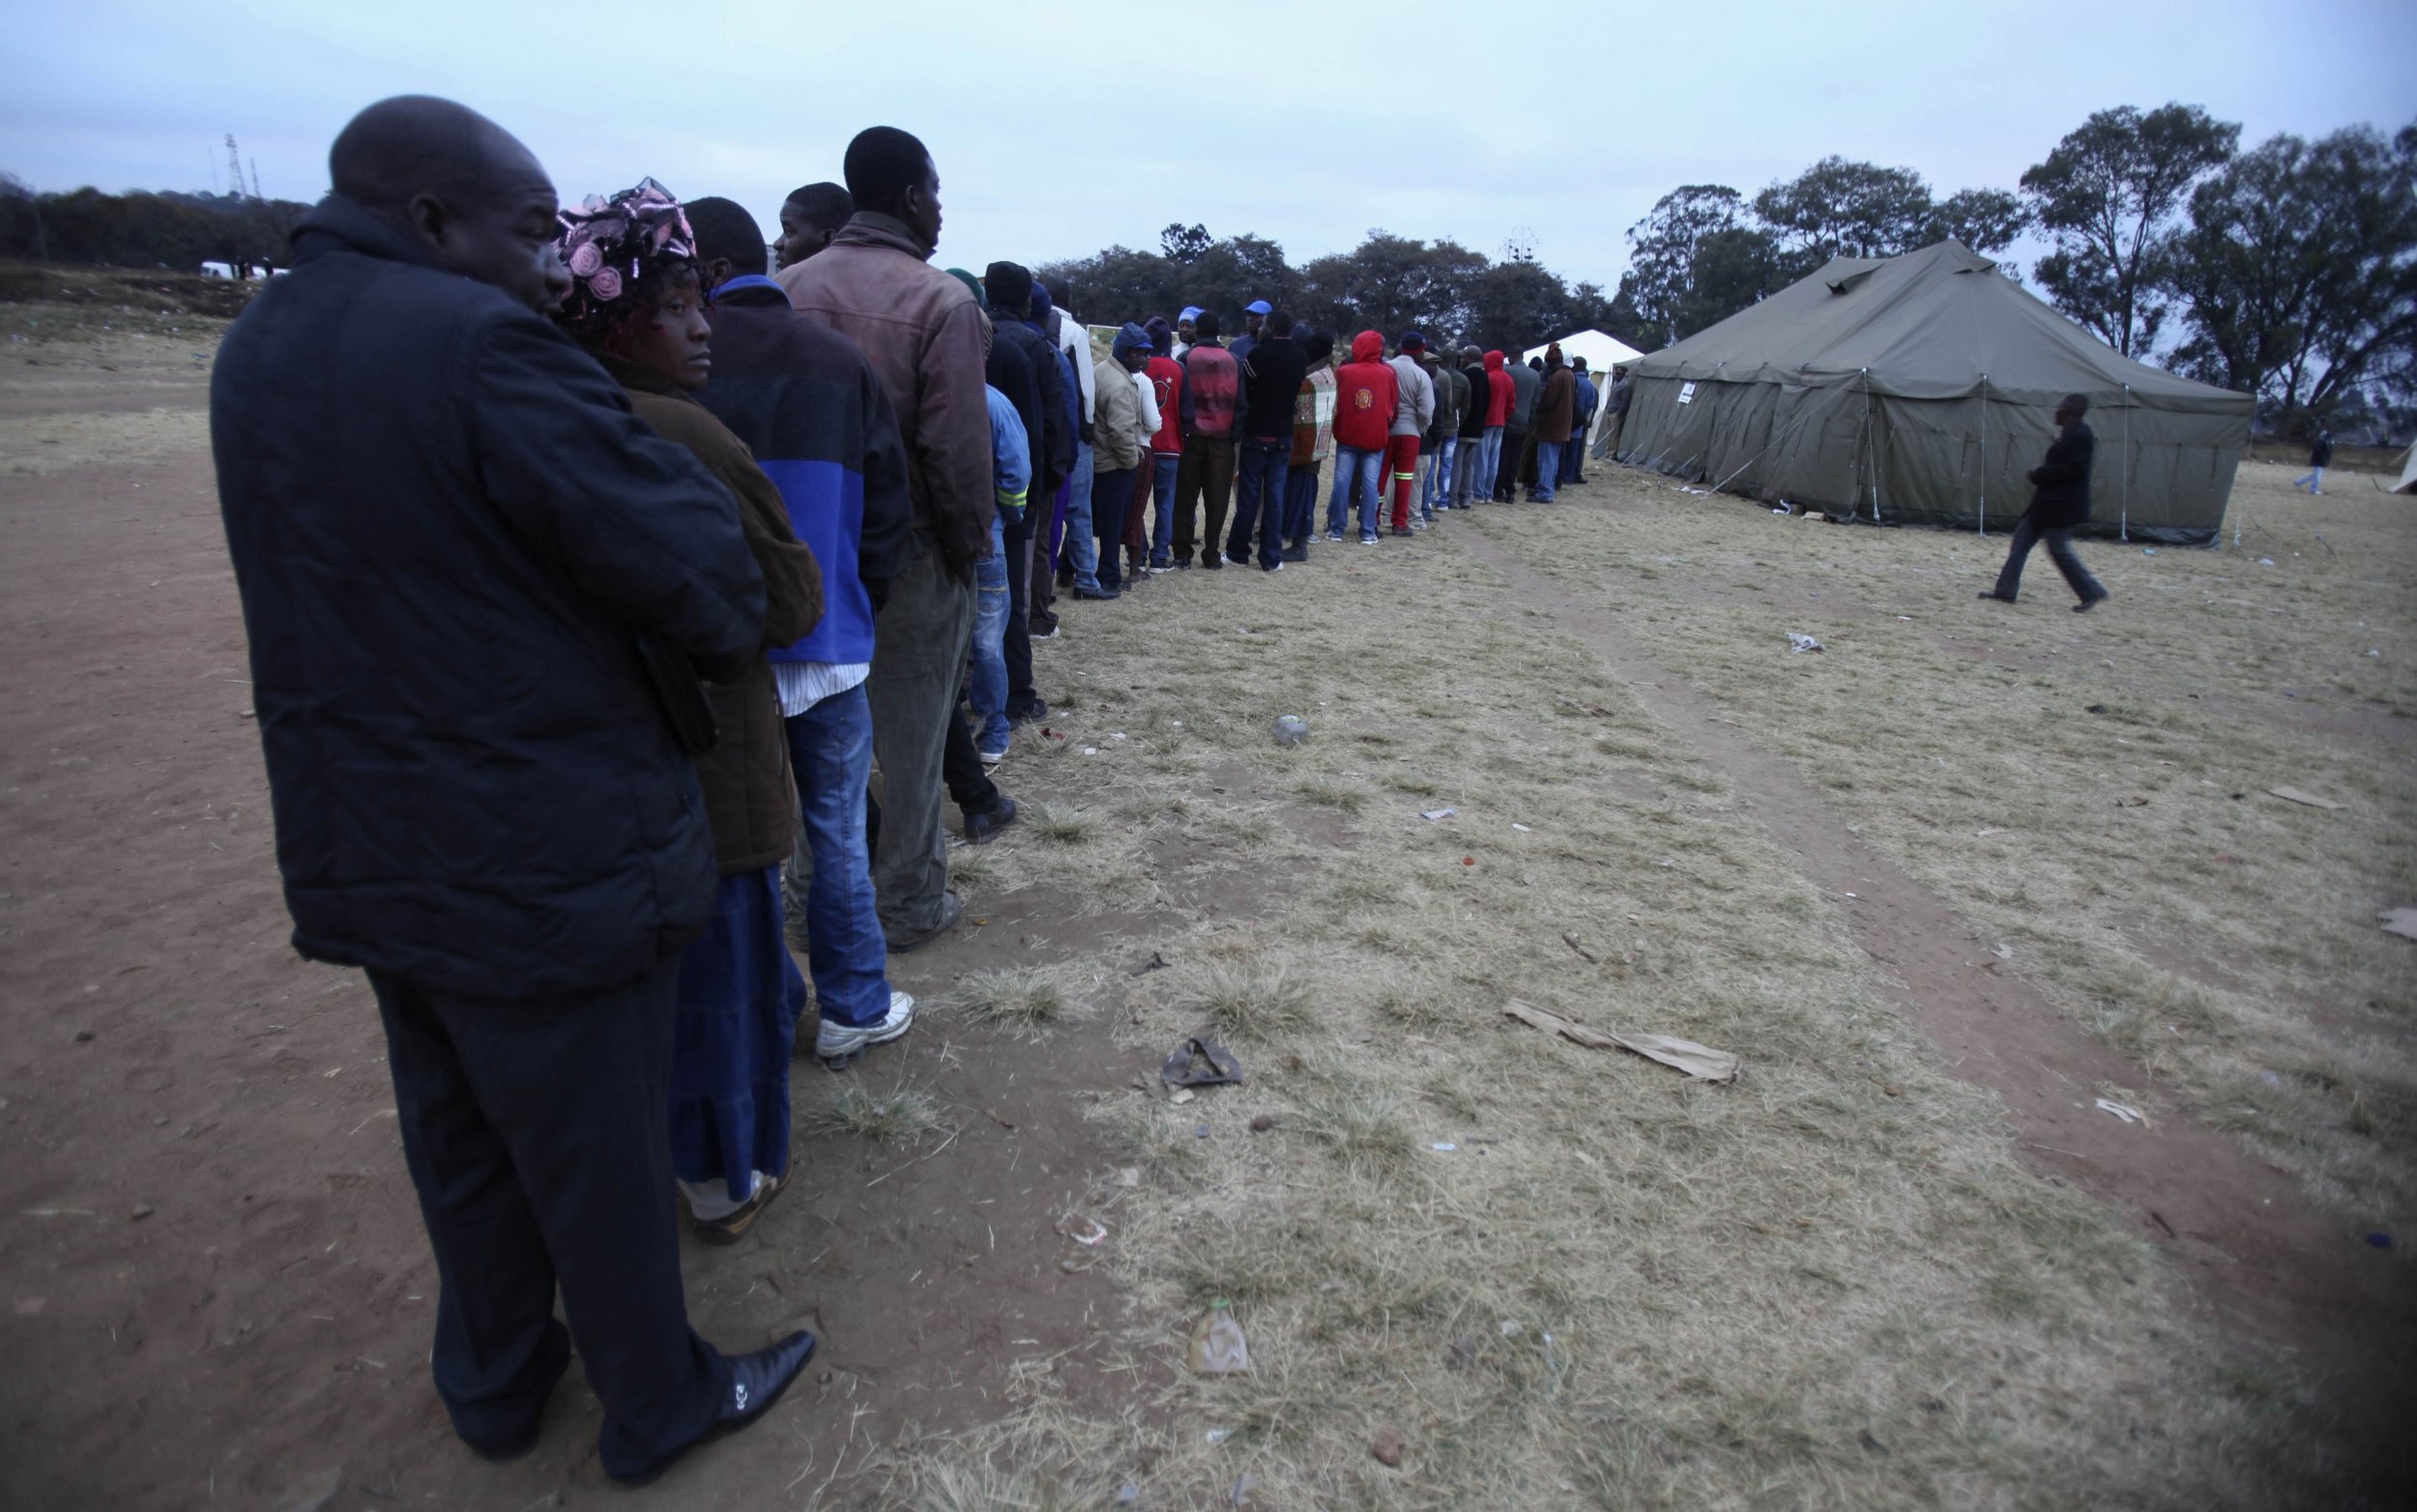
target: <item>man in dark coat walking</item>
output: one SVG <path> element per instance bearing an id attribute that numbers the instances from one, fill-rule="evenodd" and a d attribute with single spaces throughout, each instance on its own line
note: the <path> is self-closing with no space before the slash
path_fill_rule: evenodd
<path id="1" fill-rule="evenodd" d="M 331 150 L 332 193 L 296 229 L 294 270 L 266 288 L 227 334 L 213 374 L 211 420 L 222 511 L 242 600 L 287 904 L 303 956 L 366 970 L 388 1035 L 400 1136 L 441 1277 L 431 1368 L 457 1434 L 490 1459 L 529 1451 L 573 1344 L 603 1410 L 598 1462 L 617 1480 L 648 1480 L 692 1444 L 759 1417 L 803 1368 L 814 1343 L 803 1331 L 756 1353 L 727 1358 L 688 1328 L 680 1275 L 667 1118 L 679 950 L 704 927 L 716 891 L 713 849 L 695 771 L 666 713 L 701 702 L 695 675 L 734 679 L 755 658 L 767 596 L 730 493 L 685 451 L 655 437 L 603 369 L 540 315 L 568 285 L 551 250 L 557 197 L 538 161 L 491 122 L 447 101 L 404 97 L 369 106 Z"/>
<path id="2" fill-rule="evenodd" d="M 2084 394 L 2067 394 L 2053 416 L 2060 430 L 2041 464 L 2026 475 L 2035 485 L 2034 499 L 2013 534 L 2007 558 L 1994 589 L 1977 596 L 2011 603 L 2016 600 L 2025 561 L 2035 543 L 2045 540 L 2052 560 L 2080 598 L 2074 612 L 2086 613 L 2109 596 L 2072 550 L 2071 531 L 2087 520 L 2089 512 L 2089 481 L 2094 451 L 2094 434 L 2082 421 L 2088 402 Z"/>

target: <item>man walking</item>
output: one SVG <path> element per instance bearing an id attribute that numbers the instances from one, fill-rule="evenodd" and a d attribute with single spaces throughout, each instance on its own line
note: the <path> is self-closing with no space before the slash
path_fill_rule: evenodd
<path id="1" fill-rule="evenodd" d="M 1244 399 L 1239 363 L 1218 343 L 1219 324 L 1215 312 L 1203 310 L 1194 317 L 1195 341 L 1179 361 L 1185 373 L 1179 402 L 1184 447 L 1178 478 L 1173 566 L 1183 568 L 1192 566 L 1198 511 L 1206 502 L 1206 531 L 1198 536 L 1200 565 L 1213 571 L 1223 566 L 1218 543 L 1224 528 L 1237 465 L 1236 431 Z"/>
<path id="2" fill-rule="evenodd" d="M 2035 485 L 2035 497 L 2011 537 L 2008 556 L 1993 590 L 1979 594 L 1979 598 L 2015 603 L 2025 561 L 2034 544 L 2044 539 L 2053 562 L 2079 598 L 2076 613 L 2086 613 L 2110 596 L 2071 549 L 2071 531 L 2089 519 L 2089 479 L 2094 456 L 2094 434 L 2083 422 L 2088 402 L 2084 394 L 2067 394 L 2053 415 L 2059 431 L 2041 464 L 2026 475 Z"/>
<path id="3" fill-rule="evenodd" d="M 994 508 L 981 313 L 966 285 L 928 265 L 943 224 L 937 173 L 923 143 L 901 130 L 877 126 L 858 134 L 844 155 L 845 176 L 859 211 L 824 252 L 781 272 L 776 280 L 797 309 L 850 337 L 883 380 L 906 454 L 912 520 L 876 624 L 876 643 L 868 683 L 875 754 L 885 776 L 885 816 L 873 859 L 880 918 L 891 952 L 915 949 L 953 928 L 962 909 L 948 883 L 941 767 L 971 638 L 974 565 L 989 548 Z"/>
<path id="4" fill-rule="evenodd" d="M 822 567 L 826 614 L 804 640 L 769 654 L 799 802 L 804 851 L 791 901 L 803 927 L 817 1011 L 815 1052 L 830 1061 L 901 1037 L 912 1024 L 914 999 L 889 987 L 867 843 L 864 798 L 872 760 L 872 719 L 864 686 L 873 661 L 875 617 L 912 521 L 906 460 L 882 381 L 852 343 L 825 325 L 796 317 L 787 298 L 768 276 L 760 228 L 747 211 L 726 198 L 706 198 L 685 206 L 711 299 L 713 371 L 698 398 L 743 442 L 781 495 L 794 532 Z"/>
<path id="5" fill-rule="evenodd" d="M 656 437 L 599 365 L 537 312 L 561 303 L 569 276 L 551 253 L 557 195 L 530 152 L 484 117 L 443 100 L 406 96 L 368 106 L 341 131 L 329 156 L 333 191 L 297 227 L 294 271 L 265 286 L 226 335 L 212 374 L 211 425 L 221 509 L 242 604 L 293 945 L 304 958 L 365 969 L 386 1032 L 400 1138 L 441 1279 L 429 1365 L 456 1434 L 490 1460 L 529 1453 L 573 1349 L 603 1410 L 597 1463 L 615 1480 L 645 1482 L 704 1439 L 752 1423 L 780 1399 L 815 1348 L 802 1330 L 754 1353 L 725 1357 L 687 1325 L 675 1224 L 668 1090 L 680 950 L 705 928 L 717 892 L 715 855 L 690 753 L 704 675 L 734 680 L 756 658 L 767 597 L 730 493 L 684 450 Z"/>
<path id="6" fill-rule="evenodd" d="M 2330 464 L 2334 451 L 2334 444 L 2328 428 L 2318 425 L 2312 439 L 2309 460 L 2312 472 L 2293 481 L 2293 488 L 2307 491 L 2314 495 L 2321 495 L 2323 474 Z"/>
<path id="7" fill-rule="evenodd" d="M 1245 404 L 1241 428 L 1240 464 L 1234 526 L 1224 547 L 1227 562 L 1248 566 L 1254 532 L 1258 541 L 1258 564 L 1266 572 L 1282 569 L 1283 517 L 1298 397 L 1307 373 L 1308 357 L 1291 337 L 1295 325 L 1289 313 L 1275 310 L 1265 323 L 1264 334 L 1243 364 Z"/>

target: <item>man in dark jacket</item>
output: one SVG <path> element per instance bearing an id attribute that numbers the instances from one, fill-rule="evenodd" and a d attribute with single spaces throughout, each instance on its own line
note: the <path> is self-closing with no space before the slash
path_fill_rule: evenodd
<path id="1" fill-rule="evenodd" d="M 1572 433 L 1564 449 L 1560 481 L 1564 486 L 1584 484 L 1582 461 L 1587 437 L 1598 410 L 1600 396 L 1589 376 L 1587 359 L 1579 356 L 1572 361 L 1572 366 L 1576 396 L 1576 412 Z"/>
<path id="2" fill-rule="evenodd" d="M 2059 431 L 2041 464 L 2026 476 L 2035 485 L 2035 497 L 2012 536 L 2007 558 L 1994 589 L 1977 596 L 2011 603 L 2016 600 L 2025 561 L 2034 544 L 2044 539 L 2053 562 L 2080 599 L 2074 612 L 2086 613 L 2110 596 L 2078 558 L 2071 546 L 2071 530 L 2086 522 L 2089 514 L 2089 480 L 2094 454 L 2094 433 L 2082 422 L 2089 401 L 2076 393 L 2063 398 L 2053 416 Z"/>
<path id="3" fill-rule="evenodd" d="M 1298 399 L 1310 362 L 1303 349 L 1292 339 L 1294 321 L 1288 312 L 1275 310 L 1263 326 L 1265 334 L 1241 363 L 1247 400 L 1239 422 L 1239 467 L 1235 517 L 1223 549 L 1226 562 L 1248 566 L 1254 532 L 1258 541 L 1258 565 L 1266 571 L 1281 570 L 1285 541 L 1283 513 Z M 1213 553 L 1217 546 L 1212 535 L 1207 542 Z"/>
<path id="4" fill-rule="evenodd" d="M 1481 502 L 1478 491 L 1482 481 L 1480 452 L 1491 397 L 1490 381 L 1480 349 L 1472 344 L 1461 348 L 1459 376 L 1463 379 L 1463 408 L 1458 428 L 1458 445 L 1452 481 L 1452 502 L 1455 508 L 1467 508 Z"/>
<path id="5" fill-rule="evenodd" d="M 1559 347 L 1556 342 L 1547 348 L 1543 380 L 1529 419 L 1530 447 L 1536 457 L 1533 481 L 1527 496 L 1529 502 L 1550 503 L 1557 497 L 1563 450 L 1568 446 L 1575 422 L 1575 384 L 1572 370 L 1563 364 Z"/>
<path id="6" fill-rule="evenodd" d="M 667 1119 L 678 950 L 703 927 L 716 888 L 713 845 L 694 770 L 665 717 L 669 702 L 696 700 L 695 673 L 733 679 L 753 659 L 767 600 L 731 495 L 684 450 L 655 437 L 606 372 L 538 313 L 568 286 L 549 247 L 557 200 L 541 166 L 499 127 L 450 102 L 407 97 L 369 106 L 331 150 L 332 193 L 296 229 L 294 271 L 264 289 L 226 335 L 213 374 L 212 425 L 221 505 L 244 611 L 294 945 L 307 958 L 366 968 L 388 1036 L 401 1139 L 441 1276 L 431 1369 L 458 1435 L 489 1458 L 529 1451 L 574 1342 L 604 1412 L 598 1462 L 616 1479 L 645 1480 L 704 1437 L 754 1420 L 806 1363 L 811 1335 L 727 1359 L 686 1325 L 674 1221 Z"/>
<path id="7" fill-rule="evenodd" d="M 1054 345 L 1027 317 L 1033 299 L 1033 275 L 1018 263 L 1002 261 L 989 264 L 981 279 L 994 328 L 993 348 L 1012 347 L 1032 368 L 1037 393 L 1037 412 L 1026 416 L 1031 434 L 1033 478 L 1027 496 L 1031 503 L 1021 520 L 1009 518 L 1006 535 L 1010 579 L 1017 591 L 1010 614 L 1029 617 L 1031 634 L 1046 639 L 1054 637 L 1058 624 L 1042 602 L 1053 574 L 1047 569 L 1048 542 L 1058 490 L 1072 472 L 1078 438 L 1071 416 L 1079 414 L 1079 393 L 1070 409 L 1066 391 L 1068 372 Z M 1010 667 L 1009 715 L 1016 720 L 1034 718 L 1046 711 L 1033 690 L 1029 669 L 1019 683 Z M 1044 568 L 1035 576 L 1034 554 L 1040 557 Z M 1031 592 L 1036 581 L 1044 593 Z"/>
<path id="8" fill-rule="evenodd" d="M 1544 381 L 1540 372 L 1524 362 L 1508 362 L 1504 369 L 1512 385 L 1512 398 L 1505 422 L 1506 426 L 1494 491 L 1497 502 L 1512 503 L 1516 483 L 1534 484 L 1534 448 L 1529 428 L 1533 409 Z"/>
<path id="9" fill-rule="evenodd" d="M 915 1001 L 890 987 L 870 869 L 865 796 L 872 755 L 872 720 L 865 688 L 873 658 L 876 616 L 911 521 L 906 461 L 882 380 L 852 342 L 825 325 L 799 317 L 768 273 L 760 229 L 747 211 L 726 198 L 705 198 L 684 206 L 712 297 L 713 373 L 697 398 L 752 451 L 756 464 L 780 491 L 793 529 L 822 566 L 826 614 L 806 638 L 769 654 L 798 796 L 804 845 L 791 891 L 793 928 L 801 922 L 815 992 L 815 1054 L 838 1062 L 908 1032 Z"/>
<path id="10" fill-rule="evenodd" d="M 2303 489 L 2314 495 L 2322 495 L 2322 477 L 2333 459 L 2334 444 L 2329 429 L 2320 425 L 2315 431 L 2311 439 L 2310 473 L 2293 481 L 2294 489 Z"/>

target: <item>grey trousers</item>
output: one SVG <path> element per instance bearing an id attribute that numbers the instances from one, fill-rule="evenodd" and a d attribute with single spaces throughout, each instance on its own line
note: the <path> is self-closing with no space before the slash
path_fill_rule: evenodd
<path id="1" fill-rule="evenodd" d="M 946 835 L 943 826 L 943 764 L 946 733 L 971 646 L 976 589 L 947 576 L 931 532 L 918 528 L 909 532 L 876 625 L 876 648 L 866 687 L 872 719 L 874 754 L 884 776 L 883 821 L 871 869 L 880 921 L 890 939 L 927 932 L 940 922 L 948 871 Z"/>

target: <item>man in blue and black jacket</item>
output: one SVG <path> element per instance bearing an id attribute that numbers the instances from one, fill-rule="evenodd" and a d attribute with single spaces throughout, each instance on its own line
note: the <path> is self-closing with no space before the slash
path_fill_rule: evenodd
<path id="1" fill-rule="evenodd" d="M 771 653 L 812 869 L 803 912 L 819 1017 L 815 1051 L 827 1061 L 841 1061 L 904 1034 L 913 1021 L 913 998 L 890 989 L 886 973 L 887 941 L 874 900 L 864 799 L 872 753 L 872 719 L 864 686 L 873 659 L 879 607 L 911 520 L 905 455 L 881 378 L 847 337 L 794 311 L 784 292 L 769 276 L 761 230 L 748 213 L 728 199 L 705 198 L 685 206 L 712 298 L 713 370 L 698 399 L 753 451 L 757 464 L 782 493 L 794 530 L 825 567 L 825 618 L 803 641 Z"/>

